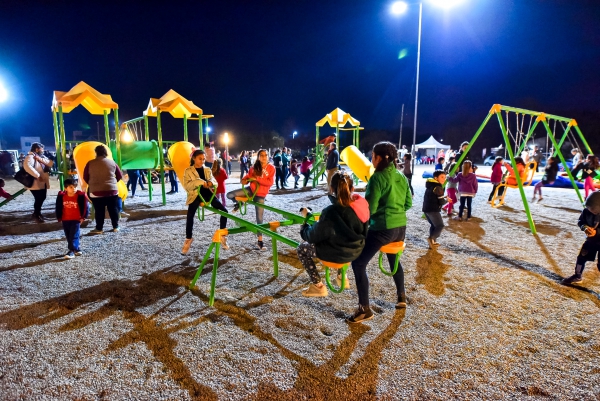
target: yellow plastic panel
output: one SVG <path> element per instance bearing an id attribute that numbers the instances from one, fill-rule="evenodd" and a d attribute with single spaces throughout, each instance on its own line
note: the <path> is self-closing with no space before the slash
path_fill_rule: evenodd
<path id="1" fill-rule="evenodd" d="M 368 182 L 368 180 L 374 172 L 375 170 L 372 164 L 354 145 L 347 146 L 341 153 L 340 157 L 360 180 L 364 182 Z"/>
<path id="2" fill-rule="evenodd" d="M 168 153 L 169 159 L 180 181 L 183 182 L 183 175 L 186 168 L 190 166 L 190 159 L 191 155 L 195 149 L 194 145 L 191 142 L 182 141 L 174 144 L 169 148 Z"/>

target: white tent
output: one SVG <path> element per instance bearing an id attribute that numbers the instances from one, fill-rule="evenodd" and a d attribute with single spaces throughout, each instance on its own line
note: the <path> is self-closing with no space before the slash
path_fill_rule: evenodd
<path id="1" fill-rule="evenodd" d="M 437 154 L 439 149 L 444 149 L 446 150 L 451 148 L 451 146 L 449 145 L 445 145 L 439 142 L 432 136 L 430 136 L 427 140 L 419 144 L 415 144 L 415 151 L 419 149 L 433 149 L 434 151 L 433 156 L 435 157 Z"/>

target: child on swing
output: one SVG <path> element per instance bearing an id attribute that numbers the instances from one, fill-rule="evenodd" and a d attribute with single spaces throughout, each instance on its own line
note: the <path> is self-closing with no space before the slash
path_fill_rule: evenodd
<path id="1" fill-rule="evenodd" d="M 580 178 L 584 181 L 585 197 L 587 198 L 590 192 L 594 192 L 595 190 L 593 179 L 596 175 L 596 170 L 600 167 L 599 165 L 598 158 L 591 154 L 586 157 L 586 162 L 580 161 L 570 173 L 575 177 L 582 170 L 582 178 Z"/>

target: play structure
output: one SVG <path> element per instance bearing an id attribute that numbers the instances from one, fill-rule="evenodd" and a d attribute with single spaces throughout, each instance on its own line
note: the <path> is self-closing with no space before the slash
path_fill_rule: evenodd
<path id="1" fill-rule="evenodd" d="M 547 136 L 546 140 L 551 142 L 554 150 L 553 155 L 558 156 L 563 166 L 568 166 L 561 150 L 562 146 L 573 127 L 588 153 L 593 153 L 575 120 L 546 113 L 495 104 L 490 111 L 470 142 L 466 150 L 459 159 L 450 174 L 455 174 L 462 161 L 473 145 L 491 118 L 496 114 L 502 134 L 507 153 L 514 171 L 518 171 L 515 160 L 515 156 L 520 154 L 534 134 L 536 127 L 541 123 L 545 130 Z M 536 166 L 533 162 L 526 165 L 527 178 L 523 181 L 519 174 L 515 174 L 516 185 L 501 184 L 497 189 L 491 204 L 497 207 L 503 203 L 508 188 L 519 189 L 532 234 L 537 234 L 524 189 L 532 183 Z M 513 136 L 501 113 L 506 113 L 506 122 L 510 120 L 510 113 L 515 113 L 517 121 L 517 133 Z M 565 129 L 559 141 L 550 127 L 549 121 L 554 121 L 554 129 L 558 121 Z M 581 202 L 583 203 L 583 199 L 576 181 L 567 167 L 566 170 L 567 175 Z M 522 130 L 525 116 L 529 116 L 530 123 L 526 135 Z M 524 116 L 519 120 L 520 115 Z"/>
<path id="2" fill-rule="evenodd" d="M 313 187 L 317 186 L 321 175 L 325 172 L 328 142 L 324 141 L 320 141 L 320 128 L 327 124 L 331 127 L 336 129 L 335 136 L 335 141 L 339 152 L 343 152 L 340 146 L 340 132 L 344 132 L 348 131 L 352 132 L 352 145 L 357 148 L 359 147 L 360 137 L 360 130 L 365 129 L 360 126 L 360 122 L 339 108 L 335 108 L 331 113 L 329 113 L 316 123 L 316 134 L 315 157 L 311 174 L 313 178 Z"/>

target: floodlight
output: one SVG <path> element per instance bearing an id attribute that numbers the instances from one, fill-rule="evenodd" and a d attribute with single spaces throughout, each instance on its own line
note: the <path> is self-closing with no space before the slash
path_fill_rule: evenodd
<path id="1" fill-rule="evenodd" d="M 126 143 L 130 143 L 134 141 L 133 135 L 132 135 L 128 129 L 124 129 L 121 133 L 121 142 Z"/>
<path id="2" fill-rule="evenodd" d="M 408 4 L 406 2 L 402 1 L 395 1 L 391 6 L 391 13 L 395 15 L 400 15 L 406 12 L 408 8 Z"/>
<path id="3" fill-rule="evenodd" d="M 2 84 L 1 82 L 0 85 L 0 102 L 3 102 L 7 100 L 8 98 L 8 93 L 7 91 Z"/>
<path id="4" fill-rule="evenodd" d="M 429 0 L 429 2 L 436 6 L 448 9 L 458 5 L 464 2 L 464 0 Z"/>

